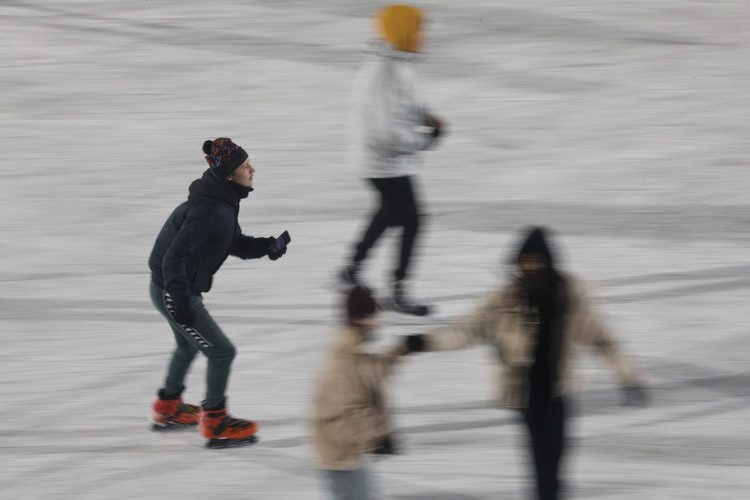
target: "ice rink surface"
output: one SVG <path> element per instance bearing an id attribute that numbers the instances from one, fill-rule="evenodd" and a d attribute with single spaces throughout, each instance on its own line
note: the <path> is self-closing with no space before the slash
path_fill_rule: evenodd
<path id="1" fill-rule="evenodd" d="M 339 297 L 326 285 L 342 263 L 375 200 L 347 161 L 348 93 L 378 3 L 362 1 L 3 0 L 0 4 L 1 243 L 0 499 L 324 499 L 323 483 L 313 463 L 306 424 L 314 382 L 339 319 Z M 591 281 L 600 307 L 646 377 L 653 403 L 646 409 L 621 409 L 612 373 L 596 358 L 581 352 L 566 474 L 574 499 L 744 500 L 750 490 L 750 382 L 748 337 L 750 186 L 750 3 L 746 0 L 530 0 L 519 2 L 436 0 L 419 4 L 429 12 L 429 45 L 422 69 L 429 102 L 451 129 L 439 149 L 428 153 L 418 182 L 427 217 L 415 271 L 414 294 L 437 305 L 442 319 L 465 314 L 508 273 L 504 263 L 525 224 L 551 226 L 565 267 Z M 261 422 L 260 444 L 238 450 L 206 450 L 197 432 L 164 435 L 148 432 L 146 418 L 172 347 L 171 332 L 149 302 L 147 257 L 160 226 L 205 167 L 200 144 L 217 136 L 230 136 L 249 151 L 256 172 L 254 193 L 242 205 L 240 221 L 246 234 L 268 236 L 289 229 L 293 240 L 288 254 L 278 262 L 227 260 L 205 302 L 238 348 L 229 389 L 231 413 Z M 528 484 L 523 431 L 513 414 L 495 407 L 494 369 L 488 348 L 407 357 L 391 382 L 389 395 L 403 454 L 373 465 L 382 498 L 446 500 L 526 499 Z M 367 269 L 368 280 L 381 290 L 393 258 L 394 239 L 383 239 Z M 385 344 L 430 325 L 390 316 L 378 342 Z M 199 403 L 203 395 L 204 358 L 193 366 L 185 399 Z"/>

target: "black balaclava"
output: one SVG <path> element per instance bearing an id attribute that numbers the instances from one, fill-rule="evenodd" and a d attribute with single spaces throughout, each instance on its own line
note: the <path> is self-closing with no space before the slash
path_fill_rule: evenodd
<path id="1" fill-rule="evenodd" d="M 544 268 L 538 271 L 522 273 L 521 281 L 522 287 L 532 305 L 538 305 L 552 294 L 556 288 L 557 276 L 555 269 L 555 261 L 550 248 L 546 240 L 546 232 L 543 228 L 537 227 L 532 227 L 520 248 L 517 255 L 517 262 L 524 256 L 533 256 L 538 258 L 545 264 Z"/>
<path id="2" fill-rule="evenodd" d="M 555 260 L 546 239 L 544 228 L 535 227 L 531 228 L 518 253 L 519 260 L 524 256 L 535 256 L 547 265 L 541 270 L 523 273 L 520 279 L 523 292 L 528 304 L 536 310 L 535 318 L 538 322 L 534 352 L 534 363 L 530 371 L 530 406 L 544 404 L 551 399 L 558 377 L 558 369 L 561 352 L 562 305 L 559 296 L 561 279 L 555 268 Z"/>

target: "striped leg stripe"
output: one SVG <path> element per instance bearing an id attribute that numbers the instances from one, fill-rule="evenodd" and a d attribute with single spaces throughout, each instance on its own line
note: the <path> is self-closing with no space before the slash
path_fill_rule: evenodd
<path id="1" fill-rule="evenodd" d="M 195 328 L 181 324 L 180 323 L 181 328 L 203 348 L 209 348 L 213 346 L 213 344 L 203 337 Z M 168 292 L 164 291 L 163 300 L 165 307 L 170 316 L 174 319 L 175 313 L 175 308 L 174 301 Z"/>

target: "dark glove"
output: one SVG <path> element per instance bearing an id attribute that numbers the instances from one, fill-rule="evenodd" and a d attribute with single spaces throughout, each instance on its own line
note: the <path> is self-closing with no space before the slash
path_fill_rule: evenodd
<path id="1" fill-rule="evenodd" d="M 195 325 L 195 317 L 191 308 L 189 298 L 187 300 L 176 299 L 171 295 L 167 294 L 165 301 L 166 308 L 171 317 L 181 325 L 191 327 Z"/>
<path id="2" fill-rule="evenodd" d="M 622 386 L 621 391 L 621 406 L 640 407 L 644 407 L 648 405 L 648 396 L 645 389 L 637 383 L 633 383 Z"/>
<path id="3" fill-rule="evenodd" d="M 378 442 L 374 448 L 371 453 L 378 455 L 396 455 L 396 449 L 393 440 L 390 435 L 386 435 Z"/>
<path id="4" fill-rule="evenodd" d="M 405 337 L 404 343 L 407 349 L 407 354 L 417 352 L 423 352 L 425 349 L 425 343 L 424 336 L 420 334 L 412 334 Z"/>
<path id="5" fill-rule="evenodd" d="M 426 125 L 432 128 L 431 136 L 434 140 L 440 137 L 443 132 L 443 126 L 442 121 L 438 118 L 429 114 L 426 118 Z"/>
<path id="6" fill-rule="evenodd" d="M 271 242 L 268 249 L 267 254 L 270 260 L 274 261 L 278 259 L 286 253 L 288 247 L 284 246 L 280 251 L 276 244 L 276 237 L 270 237 Z"/>

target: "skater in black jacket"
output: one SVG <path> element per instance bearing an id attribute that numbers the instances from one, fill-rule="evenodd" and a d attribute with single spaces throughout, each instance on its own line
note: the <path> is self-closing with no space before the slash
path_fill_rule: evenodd
<path id="1" fill-rule="evenodd" d="M 156 431 L 200 423 L 202 433 L 209 440 L 209 446 L 222 446 L 254 441 L 258 423 L 233 418 L 227 415 L 225 394 L 231 365 L 235 355 L 235 348 L 204 307 L 202 294 L 211 290 L 213 276 L 230 254 L 245 260 L 267 256 L 274 261 L 286 253 L 286 247 L 278 251 L 275 237 L 252 237 L 243 235 L 238 222 L 240 201 L 253 192 L 253 177 L 255 170 L 250 164 L 247 153 L 226 137 L 204 142 L 203 148 L 209 168 L 190 185 L 188 199 L 175 209 L 164 224 L 155 242 L 149 261 L 151 273 L 150 294 L 154 306 L 167 320 L 174 334 L 176 347 L 169 363 L 165 382 L 150 413 Z M 181 395 L 185 388 L 184 379 L 198 351 L 207 356 L 206 395 L 202 408 L 182 403 Z"/>

